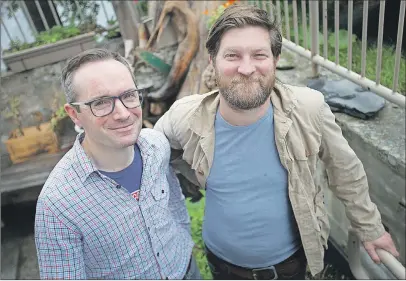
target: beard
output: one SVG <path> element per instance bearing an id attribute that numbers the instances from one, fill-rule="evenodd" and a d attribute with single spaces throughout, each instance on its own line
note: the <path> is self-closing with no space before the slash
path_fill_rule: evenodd
<path id="1" fill-rule="evenodd" d="M 269 98 L 275 83 L 274 71 L 267 76 L 259 77 L 251 77 L 239 76 L 234 78 L 230 81 L 218 74 L 216 69 L 216 80 L 219 87 L 220 93 L 230 107 L 236 110 L 249 110 L 257 108 L 264 104 Z"/>

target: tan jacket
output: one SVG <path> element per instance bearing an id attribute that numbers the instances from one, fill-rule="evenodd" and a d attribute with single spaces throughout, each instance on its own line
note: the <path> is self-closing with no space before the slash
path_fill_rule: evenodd
<path id="1" fill-rule="evenodd" d="M 323 201 L 323 188 L 315 184 L 316 163 L 319 158 L 324 162 L 328 177 L 330 190 L 345 204 L 348 218 L 362 241 L 371 241 L 383 235 L 384 231 L 380 215 L 375 204 L 370 200 L 366 175 L 362 164 L 343 136 L 340 128 L 335 122 L 335 118 L 321 93 L 306 87 L 300 87 L 277 84 L 271 94 L 274 116 L 275 139 L 281 162 L 288 172 L 288 181 L 289 197 L 298 226 L 311 273 L 315 275 L 323 269 L 324 248 L 326 248 L 330 228 L 326 211 Z M 172 147 L 172 165 L 189 180 L 204 189 L 213 162 L 215 138 L 214 123 L 219 101 L 218 90 L 202 95 L 191 95 L 178 100 L 156 123 L 155 128 L 166 135 Z"/>

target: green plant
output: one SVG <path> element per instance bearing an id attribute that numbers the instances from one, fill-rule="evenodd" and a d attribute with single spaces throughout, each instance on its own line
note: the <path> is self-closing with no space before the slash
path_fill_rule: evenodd
<path id="1" fill-rule="evenodd" d="M 50 121 L 52 130 L 58 135 L 62 134 L 63 132 L 64 127 L 63 124 L 65 120 L 69 118 L 69 117 L 65 110 L 63 105 L 61 105 L 54 113 Z"/>
<path id="2" fill-rule="evenodd" d="M 18 10 L 19 6 L 17 0 L 11 0 L 7 1 L 1 1 L 0 4 L 0 11 L 3 11 L 3 7 L 7 12 L 7 16 L 10 18 L 12 17 L 14 13 Z"/>
<path id="3" fill-rule="evenodd" d="M 136 8 L 137 8 L 141 18 L 147 16 L 148 16 L 148 1 L 144 0 L 140 0 L 136 2 Z"/>
<path id="4" fill-rule="evenodd" d="M 120 34 L 118 23 L 118 20 L 113 17 L 112 18 L 107 20 L 107 22 L 108 26 L 106 30 L 107 30 L 107 34 L 104 36 L 108 39 L 115 38 L 121 35 Z"/>
<path id="5" fill-rule="evenodd" d="M 35 37 L 35 41 L 31 43 L 22 43 L 19 39 L 11 40 L 10 48 L 4 51 L 4 53 L 11 53 L 27 49 L 34 47 L 52 43 L 65 39 L 73 37 L 91 30 L 82 30 L 81 27 L 71 26 L 55 26 L 48 30 L 38 33 Z"/>
<path id="6" fill-rule="evenodd" d="M 55 0 L 55 4 L 56 3 L 61 6 L 63 11 L 60 15 L 62 22 L 69 25 L 95 25 L 97 16 L 100 8 L 100 6 L 97 1 L 77 0 Z"/>
<path id="7" fill-rule="evenodd" d="M 7 119 L 11 119 L 18 129 L 12 132 L 11 131 L 9 138 L 15 138 L 20 136 L 24 136 L 24 133 L 22 127 L 22 123 L 20 111 L 20 99 L 17 97 L 12 97 L 14 98 L 10 98 L 8 102 L 8 106 L 2 111 L 2 116 L 3 116 Z"/>
<path id="8" fill-rule="evenodd" d="M 207 27 L 209 30 L 212 26 L 224 11 L 227 7 L 233 4 L 237 1 L 235 0 L 228 0 L 227 2 L 221 5 L 220 5 L 214 10 L 210 12 L 207 10 L 205 10 L 203 14 L 207 16 L 208 16 L 207 23 Z"/>
<path id="9" fill-rule="evenodd" d="M 204 249 L 204 243 L 202 237 L 202 226 L 204 215 L 205 201 L 204 197 L 197 202 L 192 203 L 187 199 L 186 204 L 191 221 L 191 229 L 193 241 L 195 242 L 195 247 L 193 251 L 195 257 L 203 279 L 212 280 L 212 275 L 209 268 L 206 257 Z M 205 195 L 204 191 L 202 191 L 202 194 Z"/>
<path id="10" fill-rule="evenodd" d="M 216 8 L 209 17 L 207 21 L 207 28 L 210 29 L 215 22 L 224 11 L 225 9 L 224 5 L 221 5 Z"/>
<path id="11" fill-rule="evenodd" d="M 59 136 L 63 133 L 65 122 L 69 117 L 67 113 L 64 108 L 64 104 L 66 103 L 66 99 L 63 94 L 59 90 L 55 89 L 55 93 L 50 106 L 52 110 L 53 113 L 50 121 L 52 130 Z"/>

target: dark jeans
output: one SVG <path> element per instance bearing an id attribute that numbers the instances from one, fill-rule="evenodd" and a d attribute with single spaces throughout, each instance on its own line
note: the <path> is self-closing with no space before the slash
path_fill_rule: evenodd
<path id="1" fill-rule="evenodd" d="M 216 256 L 206 247 L 207 258 L 212 275 L 214 280 L 233 280 L 268 279 L 273 279 L 273 272 L 271 277 L 264 277 L 269 275 L 268 273 L 264 274 L 259 274 L 256 276 L 252 274 L 252 270 L 236 266 L 229 263 L 223 260 Z M 307 262 L 303 248 L 302 246 L 300 249 L 287 259 L 276 265 L 274 265 L 275 270 L 277 274 L 277 279 L 286 280 L 304 280 L 306 273 Z"/>

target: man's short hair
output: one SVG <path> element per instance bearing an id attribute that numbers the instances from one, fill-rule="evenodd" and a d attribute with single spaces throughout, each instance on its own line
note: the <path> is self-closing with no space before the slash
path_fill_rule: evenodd
<path id="1" fill-rule="evenodd" d="M 210 56 L 214 61 L 218 52 L 223 34 L 230 29 L 235 28 L 242 28 L 248 26 L 256 26 L 265 28 L 269 31 L 271 44 L 271 48 L 274 58 L 276 58 L 280 55 L 282 46 L 282 36 L 278 27 L 276 20 L 271 20 L 267 12 L 255 6 L 235 4 L 227 7 L 210 29 L 206 43 L 206 47 Z"/>
<path id="2" fill-rule="evenodd" d="M 131 74 L 135 83 L 135 77 L 130 65 L 127 60 L 118 53 L 114 52 L 104 49 L 95 48 L 84 51 L 76 55 L 69 60 L 64 68 L 62 72 L 61 82 L 66 98 L 67 102 L 75 102 L 77 97 L 73 84 L 73 77 L 75 72 L 82 66 L 90 62 L 103 61 L 112 59 L 120 62 L 127 67 Z"/>

